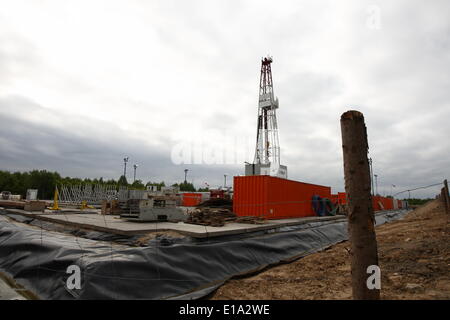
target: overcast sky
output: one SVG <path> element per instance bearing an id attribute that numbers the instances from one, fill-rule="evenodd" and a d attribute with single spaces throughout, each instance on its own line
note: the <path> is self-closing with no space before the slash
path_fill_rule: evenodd
<path id="1" fill-rule="evenodd" d="M 185 167 L 189 169 L 188 179 L 198 187 L 206 183 L 215 186 L 223 184 L 223 176 L 243 174 L 244 161 L 252 162 L 254 153 L 260 64 L 261 57 L 270 54 L 274 60 L 272 67 L 275 94 L 279 99 L 278 119 L 282 164 L 287 165 L 290 179 L 331 186 L 334 192 L 344 190 L 341 140 L 339 118 L 346 110 L 355 109 L 364 113 L 368 130 L 370 153 L 378 179 L 378 192 L 387 194 L 438 182 L 450 177 L 450 101 L 450 1 L 316 1 L 166 1 L 38 1 L 0 0 L 0 169 L 14 171 L 37 169 L 56 170 L 64 176 L 118 178 L 123 171 L 123 156 L 129 156 L 128 180 L 132 180 L 132 164 L 138 163 L 137 179 L 172 183 L 183 180 Z M 411 196 L 434 196 L 439 188 L 414 192 Z M 179 163 L 188 155 L 187 150 L 200 155 L 190 164 Z"/>

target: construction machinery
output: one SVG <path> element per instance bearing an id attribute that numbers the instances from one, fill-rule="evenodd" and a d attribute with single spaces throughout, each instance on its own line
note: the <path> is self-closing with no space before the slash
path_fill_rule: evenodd
<path id="1" fill-rule="evenodd" d="M 175 222 L 180 221 L 185 221 L 188 217 L 182 209 L 177 207 L 177 200 L 179 200 L 179 196 L 177 196 L 178 189 L 171 187 L 162 187 L 159 191 L 155 188 L 146 191 L 141 195 L 130 198 L 125 201 L 119 201 L 118 203 L 120 215 L 121 218 L 131 221 L 171 221 Z"/>
<path id="2" fill-rule="evenodd" d="M 176 201 L 163 196 L 161 197 L 154 197 L 147 199 L 130 199 L 125 202 L 119 203 L 121 213 L 119 217 L 131 221 L 139 221 L 143 222 L 148 221 L 185 221 L 187 217 L 183 210 L 176 207 Z"/>

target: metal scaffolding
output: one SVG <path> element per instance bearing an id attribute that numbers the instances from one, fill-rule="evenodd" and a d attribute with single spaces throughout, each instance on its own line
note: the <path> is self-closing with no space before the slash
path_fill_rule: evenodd
<path id="1" fill-rule="evenodd" d="M 146 190 L 131 190 L 124 186 L 107 185 L 99 184 L 90 184 L 68 185 L 62 184 L 59 189 L 59 202 L 64 204 L 79 205 L 84 201 L 89 205 L 101 204 L 103 200 L 109 201 L 114 200 L 125 201 L 129 199 L 141 199 L 145 196 Z"/>

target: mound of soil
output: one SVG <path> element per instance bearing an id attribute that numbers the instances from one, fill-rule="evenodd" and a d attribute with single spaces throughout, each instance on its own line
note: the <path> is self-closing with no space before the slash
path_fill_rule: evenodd
<path id="1" fill-rule="evenodd" d="M 449 224 L 450 218 L 445 212 L 440 202 L 436 200 L 427 203 L 413 211 L 401 220 L 379 226 L 376 230 L 382 279 L 381 299 L 450 299 L 450 229 Z M 213 294 L 212 299 L 352 299 L 349 250 L 349 242 L 343 242 L 321 252 L 310 255 L 291 263 L 277 266 L 252 277 L 230 280 Z"/>

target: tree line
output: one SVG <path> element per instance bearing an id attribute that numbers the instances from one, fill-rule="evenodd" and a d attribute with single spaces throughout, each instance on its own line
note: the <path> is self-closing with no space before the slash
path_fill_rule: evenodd
<path id="1" fill-rule="evenodd" d="M 122 175 L 118 180 L 112 179 L 95 178 L 93 179 L 88 178 L 80 179 L 82 178 L 62 177 L 57 171 L 53 172 L 45 170 L 33 170 L 25 172 L 12 172 L 0 170 L 0 191 L 9 191 L 13 194 L 19 194 L 25 197 L 26 195 L 27 189 L 38 189 L 38 199 L 52 199 L 55 191 L 55 187 L 62 184 L 67 185 L 94 184 L 121 186 L 126 186 L 132 189 L 144 190 L 149 186 L 157 186 L 158 190 L 165 186 L 165 181 L 153 182 L 149 181 L 145 183 L 141 180 L 137 180 L 132 183 L 128 183 L 126 177 Z M 172 186 L 178 186 L 181 191 L 197 191 L 191 182 L 173 184 Z"/>
<path id="2" fill-rule="evenodd" d="M 407 203 L 410 205 L 422 205 L 429 201 L 434 200 L 430 198 L 423 199 L 413 198 L 405 199 L 407 198 L 403 199 L 409 202 Z"/>

